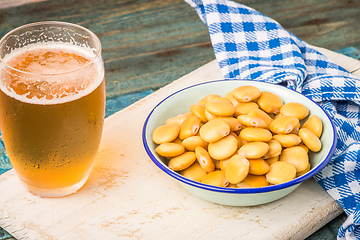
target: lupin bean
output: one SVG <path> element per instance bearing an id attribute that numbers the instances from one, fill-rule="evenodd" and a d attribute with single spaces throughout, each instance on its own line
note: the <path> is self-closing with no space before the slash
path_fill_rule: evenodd
<path id="1" fill-rule="evenodd" d="M 238 136 L 239 141 L 240 139 L 241 146 L 245 145 L 246 144 L 250 142 L 246 140 L 241 137 L 241 131 Z"/>
<path id="2" fill-rule="evenodd" d="M 269 130 L 262 128 L 254 128 L 250 127 L 249 128 L 245 128 L 240 132 L 240 136 L 243 140 L 255 142 L 255 141 L 260 142 L 267 142 L 271 140 L 272 138 L 272 134 Z"/>
<path id="3" fill-rule="evenodd" d="M 277 156 L 275 157 L 270 158 L 264 160 L 270 165 L 273 163 L 278 161 L 279 160 L 279 156 Z"/>
<path id="4" fill-rule="evenodd" d="M 291 180 L 295 178 L 296 176 L 296 170 L 295 166 L 290 163 L 282 161 L 278 161 L 276 162 L 275 162 L 270 165 L 270 169 L 266 176 L 267 181 L 271 184 L 280 184 Z"/>
<path id="5" fill-rule="evenodd" d="M 243 156 L 248 159 L 257 159 L 262 157 L 267 153 L 269 149 L 269 145 L 267 143 L 261 142 L 251 142 L 247 144 L 242 146 L 238 151 L 238 154 Z"/>
<path id="6" fill-rule="evenodd" d="M 181 171 L 180 174 L 185 177 L 191 180 L 195 181 L 200 182 L 207 173 L 207 172 L 203 170 L 203 169 L 197 161 L 195 161 L 191 166 Z"/>
<path id="7" fill-rule="evenodd" d="M 187 117 L 186 118 L 192 117 L 193 116 L 191 112 L 188 112 L 186 113 L 183 114 Z"/>
<path id="8" fill-rule="evenodd" d="M 230 131 L 233 131 L 234 132 L 239 130 L 242 129 L 243 125 L 241 123 L 237 118 L 231 117 L 217 117 L 213 119 L 219 119 L 225 122 L 229 125 L 230 129 Z"/>
<path id="9" fill-rule="evenodd" d="M 303 125 L 302 128 L 306 128 L 313 132 L 319 139 L 322 133 L 322 128 L 323 128 L 321 120 L 318 116 L 315 115 L 311 115 Z"/>
<path id="10" fill-rule="evenodd" d="M 237 99 L 240 102 L 248 102 L 252 101 L 256 99 L 260 96 L 261 92 L 259 89 L 253 86 L 248 85 L 244 85 L 236 88 L 232 91 L 232 94 L 236 100 Z"/>
<path id="11" fill-rule="evenodd" d="M 182 141 L 183 142 L 181 139 L 177 138 L 170 143 L 176 143 L 182 145 Z"/>
<path id="12" fill-rule="evenodd" d="M 201 99 L 197 104 L 202 105 L 206 106 L 205 105 L 206 103 L 212 99 L 218 97 L 220 97 L 220 95 L 215 94 L 211 94 L 209 95 L 208 95 Z"/>
<path id="13" fill-rule="evenodd" d="M 233 155 L 235 156 L 231 157 L 227 164 L 225 171 L 225 176 L 228 181 L 232 184 L 236 184 L 244 180 L 248 174 L 249 172 L 249 162 L 245 157 L 238 155 Z"/>
<path id="14" fill-rule="evenodd" d="M 290 134 L 294 134 L 297 135 L 299 131 L 300 127 L 300 122 L 299 122 L 296 127 L 294 127 L 292 131 L 291 130 Z"/>
<path id="15" fill-rule="evenodd" d="M 270 125 L 270 129 L 273 133 L 280 134 L 287 134 L 291 133 L 296 126 L 298 126 L 299 122 L 299 119 L 293 116 L 282 116 L 275 119 L 274 120 Z"/>
<path id="16" fill-rule="evenodd" d="M 163 143 L 159 145 L 158 145 L 155 150 L 158 154 L 164 157 L 171 158 L 171 157 L 175 157 L 181 154 L 185 151 L 185 149 L 182 145 L 175 143 Z"/>
<path id="17" fill-rule="evenodd" d="M 205 115 L 205 107 L 204 105 L 196 104 L 194 106 L 193 104 L 190 108 L 191 113 L 195 116 L 199 117 L 201 121 L 201 122 L 206 123 L 208 121 Z"/>
<path id="18" fill-rule="evenodd" d="M 308 154 L 309 150 L 308 147 L 307 147 L 303 144 L 298 144 L 297 146 L 304 148 L 304 149 Z"/>
<path id="19" fill-rule="evenodd" d="M 205 107 L 205 119 L 206 117 L 207 121 L 210 121 L 216 118 L 217 116 L 214 115 L 207 111 Z"/>
<path id="20" fill-rule="evenodd" d="M 196 156 L 194 152 L 186 152 L 184 153 L 171 159 L 168 164 L 169 168 L 175 171 L 180 171 L 185 169 L 192 165 L 196 160 Z"/>
<path id="21" fill-rule="evenodd" d="M 265 187 L 269 185 L 269 183 L 264 175 L 260 176 L 252 175 L 253 174 L 248 174 L 246 178 L 241 182 L 237 184 L 237 187 L 240 188 L 256 188 Z"/>
<path id="22" fill-rule="evenodd" d="M 220 170 L 225 171 L 226 168 L 228 163 L 231 158 L 231 157 L 224 160 L 221 160 L 219 161 L 220 165 Z"/>
<path id="23" fill-rule="evenodd" d="M 301 172 L 297 172 L 296 175 L 296 177 L 302 176 L 303 175 L 307 173 L 307 171 L 308 173 L 311 167 L 311 164 L 309 163 L 305 170 Z"/>
<path id="24" fill-rule="evenodd" d="M 221 187 L 226 187 L 229 183 L 225 176 L 225 172 L 217 170 L 218 171 L 215 171 L 211 172 L 204 176 L 202 180 L 201 179 L 201 183 L 214 186 Z"/>
<path id="25" fill-rule="evenodd" d="M 273 140 L 268 141 L 267 144 L 269 145 L 269 149 L 267 153 L 265 154 L 263 158 L 266 159 L 276 157 L 280 155 L 282 151 L 282 146 L 278 141 L 273 139 Z"/>
<path id="26" fill-rule="evenodd" d="M 268 113 L 279 113 L 282 106 L 283 106 L 283 102 L 280 97 L 272 93 L 265 91 L 263 91 L 259 97 L 257 101 L 258 104 L 261 109 Z"/>
<path id="27" fill-rule="evenodd" d="M 208 145 L 209 144 L 205 141 L 199 136 L 192 136 L 183 140 L 181 144 L 185 147 L 186 150 L 191 151 L 195 151 L 196 147 L 200 147 L 199 146 L 204 148 L 207 149 Z"/>
<path id="28" fill-rule="evenodd" d="M 301 139 L 298 135 L 292 134 L 277 134 L 279 135 L 274 135 L 272 138 L 280 143 L 282 147 L 290 147 L 295 146 L 301 143 Z"/>
<path id="29" fill-rule="evenodd" d="M 279 161 L 284 161 L 290 163 L 295 166 L 296 170 L 296 172 L 301 172 L 305 170 L 309 163 L 308 155 L 305 150 L 302 147 L 296 146 L 295 147 L 285 148 L 282 152 L 279 158 Z"/>
<path id="30" fill-rule="evenodd" d="M 157 144 L 159 144 L 167 142 L 171 142 L 177 138 L 179 133 L 179 127 L 176 125 L 164 125 L 157 127 L 153 132 L 152 136 L 152 140 Z"/>
<path id="31" fill-rule="evenodd" d="M 230 134 L 228 134 L 234 136 L 237 142 L 237 149 L 239 149 L 242 145 L 241 146 L 241 141 L 238 135 L 234 132 L 230 132 Z"/>
<path id="32" fill-rule="evenodd" d="M 218 101 L 228 103 L 232 105 L 232 102 L 228 99 L 224 97 L 222 97 L 218 96 L 220 97 L 215 97 L 210 100 L 209 102 L 212 101 Z"/>
<path id="33" fill-rule="evenodd" d="M 200 129 L 200 137 L 205 141 L 209 143 L 217 141 L 226 136 L 230 133 L 230 126 L 225 122 L 219 119 L 214 119 L 204 124 Z"/>
<path id="34" fill-rule="evenodd" d="M 228 92 L 225 96 L 225 98 L 229 99 L 233 106 L 236 107 L 239 103 L 234 97 L 231 92 Z"/>
<path id="35" fill-rule="evenodd" d="M 248 127 L 253 127 L 264 128 L 266 127 L 266 123 L 260 118 L 249 115 L 239 115 L 237 118 L 241 124 L 242 124 Z"/>
<path id="36" fill-rule="evenodd" d="M 228 99 L 229 102 L 223 101 L 219 101 L 211 100 L 205 105 L 205 109 L 210 113 L 215 116 L 219 116 L 226 117 L 232 116 L 235 112 L 235 108 Z"/>
<path id="37" fill-rule="evenodd" d="M 310 150 L 314 152 L 317 152 L 321 150 L 322 145 L 320 140 L 313 132 L 306 128 L 301 128 L 299 131 L 299 135 L 301 138 L 303 142 L 309 149 Z"/>
<path id="38" fill-rule="evenodd" d="M 197 147 L 195 150 L 196 158 L 200 165 L 207 173 L 211 172 L 215 170 L 215 165 L 214 161 L 209 154 L 207 150 L 202 147 Z"/>
<path id="39" fill-rule="evenodd" d="M 251 110 L 252 109 L 257 109 L 260 107 L 254 102 L 248 102 L 244 103 L 238 103 L 238 104 L 235 108 L 234 118 L 240 115 L 248 114 Z"/>
<path id="40" fill-rule="evenodd" d="M 255 175 L 262 175 L 266 174 L 269 170 L 270 169 L 270 165 L 263 159 L 249 159 L 249 173 Z"/>
<path id="41" fill-rule="evenodd" d="M 262 119 L 265 123 L 265 128 L 269 128 L 268 127 L 273 120 L 267 113 L 260 109 L 254 108 L 252 110 L 251 108 L 248 114 L 248 115 L 256 117 Z"/>
<path id="42" fill-rule="evenodd" d="M 188 137 L 193 136 L 199 131 L 200 127 L 200 123 L 201 121 L 199 117 L 195 116 L 192 116 L 188 118 L 180 125 L 179 139 L 183 140 Z"/>
<path id="43" fill-rule="evenodd" d="M 171 118 L 167 119 L 165 125 L 175 125 L 180 126 L 188 117 L 188 116 L 184 114 L 180 114 L 176 116 Z"/>
<path id="44" fill-rule="evenodd" d="M 294 116 L 301 120 L 308 116 L 309 112 L 308 108 L 301 104 L 296 102 L 289 102 L 282 106 L 280 110 L 280 114 L 284 116 Z"/>

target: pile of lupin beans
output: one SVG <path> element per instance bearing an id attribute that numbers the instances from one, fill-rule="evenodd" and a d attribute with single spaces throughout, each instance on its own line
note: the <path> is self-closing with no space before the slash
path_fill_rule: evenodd
<path id="1" fill-rule="evenodd" d="M 308 155 L 309 151 L 316 152 L 321 149 L 322 122 L 318 116 L 314 115 L 309 116 L 309 111 L 302 103 L 290 102 L 284 104 L 280 97 L 273 93 L 260 90 L 253 86 L 248 85 L 237 87 L 223 97 L 216 94 L 208 95 L 190 107 L 190 112 L 178 115 L 166 120 L 166 124 L 156 128 L 152 135 L 152 139 L 157 145 L 156 152 L 165 158 L 169 168 L 189 179 L 213 186 L 241 188 L 263 187 L 283 183 L 291 180 L 308 172 L 311 168 Z"/>

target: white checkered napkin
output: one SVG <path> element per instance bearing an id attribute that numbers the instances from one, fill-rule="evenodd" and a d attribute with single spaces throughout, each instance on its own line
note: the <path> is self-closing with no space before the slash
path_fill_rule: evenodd
<path id="1" fill-rule="evenodd" d="M 360 110 L 359 105 L 360 101 L 360 79 L 352 75 L 320 53 L 315 50 L 308 44 L 287 31 L 277 22 L 253 9 L 238 3 L 226 0 L 185 0 L 196 10 L 200 18 L 208 27 L 215 55 L 225 79 L 239 78 L 277 83 L 284 83 L 290 88 L 300 92 L 317 102 L 327 111 L 334 121 L 338 136 L 338 141 L 334 155 L 328 164 L 315 178 L 320 184 L 342 207 L 349 217 L 339 230 L 338 239 L 360 239 Z"/>

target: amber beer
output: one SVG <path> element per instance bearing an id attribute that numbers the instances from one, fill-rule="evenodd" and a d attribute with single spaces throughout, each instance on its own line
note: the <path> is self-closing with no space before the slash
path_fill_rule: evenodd
<path id="1" fill-rule="evenodd" d="M 93 166 L 100 143 L 103 128 L 105 103 L 105 85 L 103 64 L 100 52 L 100 43 L 98 51 L 69 43 L 39 42 L 14 50 L 3 58 L 0 67 L 0 126 L 6 151 L 13 167 L 21 181 L 35 194 L 47 197 L 55 197 L 67 195 L 77 191 L 86 181 Z M 60 31 L 70 27 L 66 25 L 56 29 Z"/>

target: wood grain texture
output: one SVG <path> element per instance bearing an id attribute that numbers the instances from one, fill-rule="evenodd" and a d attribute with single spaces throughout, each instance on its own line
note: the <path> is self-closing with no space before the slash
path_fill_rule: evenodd
<path id="1" fill-rule="evenodd" d="M 160 0 L 139 0 L 135 1 L 113 0 L 108 1 L 63 0 L 36 3 L 18 7 L 0 10 L 0 36 L 16 27 L 29 22 L 48 20 L 56 20 L 67 21 L 83 25 L 96 33 L 102 42 L 106 70 L 107 92 L 108 98 L 149 90 L 155 90 L 214 59 L 214 56 L 207 28 L 201 21 L 194 10 L 188 4 L 181 0 L 164 1 Z M 272 0 L 249 0 L 241 2 L 275 19 L 287 29 L 309 43 L 321 47 L 336 50 L 351 46 L 360 47 L 360 27 L 358 23 L 360 19 L 360 1 L 339 1 L 321 0 L 313 1 L 309 0 L 293 1 L 289 5 L 286 1 Z"/>
<path id="2" fill-rule="evenodd" d="M 214 58 L 206 27 L 199 19 L 193 9 L 183 1 L 164 1 L 160 0 L 146 1 L 56 1 L 32 4 L 25 8 L 15 8 L 0 12 L 0 20 L 1 24 L 0 35 L 15 27 L 31 21 L 54 20 L 68 21 L 79 24 L 90 29 L 98 35 L 102 43 L 106 70 L 107 94 L 108 98 L 114 97 L 120 94 L 127 94 L 161 87 L 208 62 Z M 192 60 L 188 61 L 191 56 Z"/>

